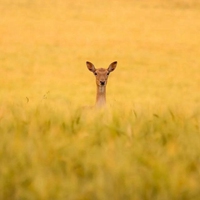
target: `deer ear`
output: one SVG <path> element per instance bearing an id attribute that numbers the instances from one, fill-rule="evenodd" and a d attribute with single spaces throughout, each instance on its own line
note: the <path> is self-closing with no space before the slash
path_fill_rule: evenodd
<path id="1" fill-rule="evenodd" d="M 109 65 L 108 69 L 107 69 L 109 73 L 115 70 L 115 69 L 117 65 L 117 61 L 114 62 L 113 62 Z"/>
<path id="2" fill-rule="evenodd" d="M 92 71 L 94 74 L 96 70 L 93 64 L 92 63 L 87 61 L 86 63 L 88 70 Z"/>

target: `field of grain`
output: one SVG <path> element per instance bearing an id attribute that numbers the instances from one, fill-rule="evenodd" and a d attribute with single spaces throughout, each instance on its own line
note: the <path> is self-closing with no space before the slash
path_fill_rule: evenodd
<path id="1" fill-rule="evenodd" d="M 5 0 L 1 0 L 0 7 L 0 161 L 0 199 L 5 200 L 104 200 L 108 199 L 121 200 L 192 200 L 198 200 L 200 196 L 200 39 L 200 2 L 196 0 L 123 0 L 109 1 L 85 0 L 73 1 Z M 97 110 L 88 107 L 94 105 L 96 92 L 95 79 L 92 73 L 86 67 L 86 61 L 91 61 L 97 68 L 106 67 L 115 60 L 119 61 L 116 70 L 110 75 L 107 88 L 107 109 Z"/>

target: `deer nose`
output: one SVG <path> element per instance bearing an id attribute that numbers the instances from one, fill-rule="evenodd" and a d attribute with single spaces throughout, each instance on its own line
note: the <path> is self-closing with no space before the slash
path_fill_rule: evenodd
<path id="1" fill-rule="evenodd" d="M 100 81 L 100 83 L 102 86 L 105 85 L 105 81 Z"/>

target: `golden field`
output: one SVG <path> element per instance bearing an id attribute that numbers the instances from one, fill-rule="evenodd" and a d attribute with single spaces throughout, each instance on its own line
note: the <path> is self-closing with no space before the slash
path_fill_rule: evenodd
<path id="1" fill-rule="evenodd" d="M 65 199 L 70 200 L 105 199 L 155 199 L 159 200 L 178 199 L 200 199 L 200 79 L 200 3 L 196 0 L 154 0 L 150 1 L 124 0 L 109 1 L 103 0 L 68 1 L 10 0 L 2 0 L 0 4 L 0 130 L 1 137 L 0 148 L 0 199 L 6 200 Z M 102 67 L 107 68 L 109 64 L 115 60 L 119 61 L 116 70 L 110 75 L 107 88 L 107 107 L 103 110 L 87 109 L 94 104 L 96 91 L 95 80 L 92 73 L 86 67 L 86 61 L 91 61 L 97 68 Z"/>

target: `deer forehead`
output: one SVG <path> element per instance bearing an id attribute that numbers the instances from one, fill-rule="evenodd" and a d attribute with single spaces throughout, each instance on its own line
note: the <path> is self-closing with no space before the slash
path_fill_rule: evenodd
<path id="1" fill-rule="evenodd" d="M 109 70 L 102 68 L 98 68 L 100 69 L 96 69 L 96 71 L 97 75 L 107 75 L 108 71 Z"/>

